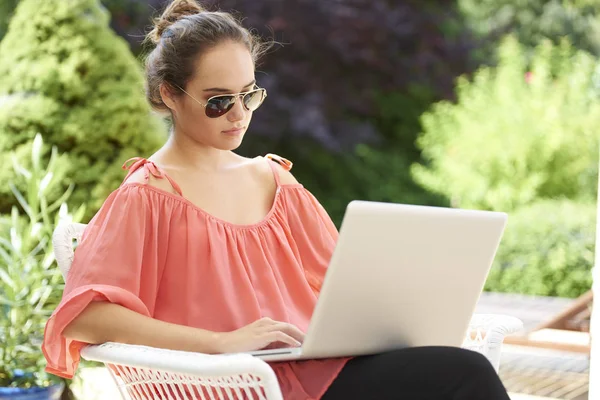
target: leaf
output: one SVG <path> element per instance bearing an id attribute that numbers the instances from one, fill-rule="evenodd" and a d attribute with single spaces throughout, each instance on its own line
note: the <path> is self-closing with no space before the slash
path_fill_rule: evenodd
<path id="1" fill-rule="evenodd" d="M 46 191 L 49 185 L 53 178 L 54 174 L 50 171 L 49 172 L 48 171 L 42 180 L 41 180 L 39 188 L 39 194 L 41 195 L 45 194 Z"/>
<path id="2" fill-rule="evenodd" d="M 0 245 L 4 246 L 7 250 L 11 251 L 12 249 L 12 245 L 9 240 L 6 239 L 2 237 L 0 237 Z"/>
<path id="3" fill-rule="evenodd" d="M 86 206 L 87 205 L 83 204 L 73 213 L 73 220 L 74 222 L 78 222 L 82 221 L 86 211 Z"/>
<path id="4" fill-rule="evenodd" d="M 58 222 L 66 220 L 69 216 L 70 218 L 68 206 L 66 203 L 62 203 L 60 206 L 58 213 L 58 217 L 59 221 L 55 221 L 58 223 Z"/>
<path id="5" fill-rule="evenodd" d="M 41 311 L 45 306 L 48 299 L 49 298 L 53 291 L 53 287 L 49 286 L 47 286 L 41 291 L 41 296 L 35 307 L 36 311 Z"/>
<path id="6" fill-rule="evenodd" d="M 42 217 L 42 222 L 45 227 L 47 227 L 47 231 L 50 232 L 52 231 L 55 225 L 52 222 L 49 214 L 48 213 L 47 201 L 45 196 L 41 194 L 39 203 L 40 207 L 40 213 Z"/>
<path id="7" fill-rule="evenodd" d="M 60 207 L 71 195 L 74 189 L 74 185 L 72 183 L 67 189 L 63 195 L 57 200 L 49 206 L 47 211 L 48 213 L 52 213 Z"/>
<path id="8" fill-rule="evenodd" d="M 33 321 L 30 319 L 24 324 L 23 329 L 24 332 L 29 332 L 33 325 Z"/>
<path id="9" fill-rule="evenodd" d="M 14 291 L 17 289 L 15 282 L 3 268 L 0 268 L 0 279 L 3 283 Z"/>
<path id="10" fill-rule="evenodd" d="M 43 140 L 41 134 L 37 133 L 35 137 L 33 142 L 32 149 L 32 155 L 31 153 L 33 166 L 35 171 L 39 170 L 40 165 L 41 155 L 43 144 Z"/>
<path id="11" fill-rule="evenodd" d="M 20 175 L 21 175 L 26 178 L 26 180 L 32 179 L 31 178 L 32 174 L 26 169 L 20 165 L 15 155 L 13 154 L 12 153 L 11 160 L 12 158 L 13 169 Z"/>
<path id="12" fill-rule="evenodd" d="M 12 308 L 9 312 L 9 317 L 12 327 L 17 328 L 18 326 L 19 309 L 17 308 Z"/>
<path id="13" fill-rule="evenodd" d="M 9 265 L 12 264 L 13 260 L 8 253 L 4 248 L 0 247 L 0 256 L 4 261 L 7 264 L 5 265 Z"/>
<path id="14" fill-rule="evenodd" d="M 49 239 L 46 237 L 42 237 L 42 238 L 34 248 L 35 249 L 32 249 L 28 255 L 28 257 L 34 257 L 42 251 L 43 251 Z M 36 263 L 38 262 L 36 259 Z"/>
<path id="15" fill-rule="evenodd" d="M 55 260 L 54 252 L 52 251 L 47 251 L 41 263 L 44 270 L 47 270 L 54 264 Z"/>
<path id="16" fill-rule="evenodd" d="M 33 238 L 38 238 L 43 226 L 40 222 L 33 224 L 33 225 L 30 232 L 30 237 Z"/>
<path id="17" fill-rule="evenodd" d="M 50 171 L 55 171 L 57 168 L 57 163 L 59 159 L 58 155 L 58 151 L 56 146 L 52 146 L 50 158 L 47 166 L 47 170 Z"/>
<path id="18" fill-rule="evenodd" d="M 22 245 L 22 240 L 21 238 L 16 231 L 17 230 L 13 227 L 10 231 L 11 241 L 12 246 L 15 251 L 15 253 L 20 254 Z"/>
<path id="19" fill-rule="evenodd" d="M 28 302 L 31 306 L 35 306 L 39 300 L 42 296 L 43 288 L 38 288 L 32 292 L 28 300 Z"/>
<path id="20" fill-rule="evenodd" d="M 30 292 L 29 287 L 25 286 L 15 295 L 15 298 L 17 302 L 21 303 L 29 296 Z M 18 282 L 22 284 L 19 286 L 23 286 L 23 282 Z M 19 306 L 21 306 L 21 304 L 16 305 Z"/>
<path id="21" fill-rule="evenodd" d="M 10 188 L 19 203 L 25 212 L 31 217 L 32 217 L 32 211 L 27 201 L 22 194 L 12 182 L 8 184 Z"/>
<path id="22" fill-rule="evenodd" d="M 17 207 L 13 206 L 11 210 L 11 220 L 12 224 L 11 225 L 13 228 L 16 227 L 20 226 L 20 222 L 19 219 L 20 215 L 19 211 Z"/>

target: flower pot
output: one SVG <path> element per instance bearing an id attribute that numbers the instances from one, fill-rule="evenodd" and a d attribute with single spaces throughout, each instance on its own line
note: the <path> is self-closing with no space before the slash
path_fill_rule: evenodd
<path id="1" fill-rule="evenodd" d="M 0 387 L 0 400 L 59 400 L 64 390 L 64 384 L 60 383 L 52 386 L 41 388 L 43 387 L 22 388 Z"/>

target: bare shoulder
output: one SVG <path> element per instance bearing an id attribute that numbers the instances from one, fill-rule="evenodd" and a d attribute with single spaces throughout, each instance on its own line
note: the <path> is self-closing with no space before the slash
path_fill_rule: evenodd
<path id="1" fill-rule="evenodd" d="M 293 164 L 288 160 L 282 157 L 274 155 L 268 155 L 261 158 L 263 166 L 267 169 L 269 174 L 272 174 L 271 164 L 274 165 L 276 171 L 279 177 L 280 183 L 283 185 L 289 185 L 300 184 L 290 171 Z"/>
<path id="2" fill-rule="evenodd" d="M 167 179 L 163 178 L 156 178 L 149 174 L 145 167 L 141 167 L 129 176 L 124 183 L 127 184 L 144 184 L 171 193 L 176 194 L 175 190 Z"/>

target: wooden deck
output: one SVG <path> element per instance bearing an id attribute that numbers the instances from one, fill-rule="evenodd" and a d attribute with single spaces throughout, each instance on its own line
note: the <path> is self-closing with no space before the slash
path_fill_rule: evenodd
<path id="1" fill-rule="evenodd" d="M 513 400 L 537 399 L 587 400 L 589 383 L 589 334 L 585 332 L 574 332 L 550 329 L 536 330 L 574 304 L 575 300 L 558 298 L 528 296 L 513 294 L 483 293 L 476 309 L 477 313 L 505 314 L 517 317 L 523 321 L 524 327 L 522 331 L 508 337 L 503 348 L 501 365 L 499 373 Z M 528 346 L 513 345 L 527 343 Z"/>
<path id="2" fill-rule="evenodd" d="M 504 349 L 499 374 L 508 391 L 512 393 L 549 399 L 574 400 L 587 400 L 589 383 L 589 357 L 579 353 L 564 352 L 552 350 L 536 349 L 507 345 Z M 513 400 L 520 397 L 512 395 Z"/>
<path id="3" fill-rule="evenodd" d="M 476 309 L 476 313 L 504 314 L 513 316 L 522 320 L 524 325 L 524 332 L 531 332 L 543 323 L 551 319 L 568 307 L 573 304 L 574 300 L 561 298 L 529 296 L 516 294 L 494 293 L 483 292 L 481 296 Z"/>

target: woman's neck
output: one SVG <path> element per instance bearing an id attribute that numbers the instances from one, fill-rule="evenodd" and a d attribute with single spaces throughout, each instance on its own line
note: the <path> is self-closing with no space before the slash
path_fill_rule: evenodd
<path id="1" fill-rule="evenodd" d="M 160 164 L 169 165 L 180 167 L 190 167 L 196 170 L 213 171 L 218 171 L 227 167 L 231 162 L 234 154 L 228 150 L 221 150 L 210 146 L 204 145 L 184 135 L 173 132 L 164 146 L 155 154 L 157 160 Z"/>

